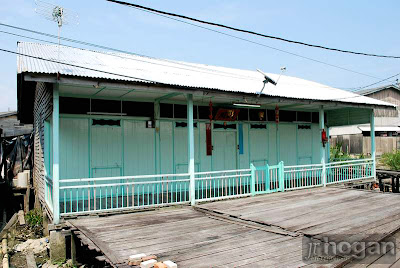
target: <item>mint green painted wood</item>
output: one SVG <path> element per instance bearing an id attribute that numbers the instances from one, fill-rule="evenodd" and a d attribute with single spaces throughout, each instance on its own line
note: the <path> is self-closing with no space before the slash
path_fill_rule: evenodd
<path id="1" fill-rule="evenodd" d="M 220 170 L 232 170 L 236 169 L 236 158 L 237 154 L 236 131 L 228 130 L 214 130 L 213 135 L 213 170 L 217 171 Z"/>
<path id="2" fill-rule="evenodd" d="M 275 192 L 284 190 L 284 185 L 283 168 L 284 170 L 283 162 L 281 162 L 277 165 L 272 166 L 268 165 L 262 166 L 252 166 L 252 189 L 254 186 L 254 193 L 252 190 L 252 195 L 257 194 L 263 194 Z"/>
<path id="3" fill-rule="evenodd" d="M 187 122 L 188 140 L 187 138 L 188 146 L 188 171 L 190 179 L 190 191 L 189 195 L 190 197 L 191 205 L 195 205 L 195 174 L 194 176 L 195 170 L 195 156 L 194 149 L 195 151 L 194 138 L 194 131 L 193 108 L 193 95 L 188 93 L 187 98 Z"/>
<path id="4" fill-rule="evenodd" d="M 297 129 L 297 155 L 298 157 L 297 164 L 301 165 L 312 164 L 312 141 L 313 143 L 312 137 L 313 139 L 312 133 L 312 129 Z"/>
<path id="5" fill-rule="evenodd" d="M 165 122 L 161 121 L 160 124 L 160 151 L 161 149 L 160 156 L 161 174 L 173 174 L 174 172 L 174 153 L 173 130 L 173 122 L 167 121 Z"/>
<path id="6" fill-rule="evenodd" d="M 106 177 L 121 176 L 123 175 L 122 168 L 122 141 L 121 134 L 122 128 L 115 126 L 91 126 L 91 161 L 92 177 Z"/>
<path id="7" fill-rule="evenodd" d="M 319 124 L 312 124 L 311 128 L 312 132 L 311 134 L 312 136 L 312 162 L 313 164 L 317 164 L 320 163 L 320 143 L 319 139 L 320 135 Z"/>
<path id="8" fill-rule="evenodd" d="M 269 163 L 268 158 L 269 154 L 268 153 L 268 142 L 269 144 L 268 135 L 268 130 L 266 129 L 250 129 L 249 133 L 250 137 L 250 162 L 254 164 L 256 166 L 264 166 Z"/>
<path id="9" fill-rule="evenodd" d="M 373 165 L 372 170 L 374 179 L 376 180 L 376 154 L 375 135 L 375 123 L 374 114 L 374 110 L 373 110 L 371 111 L 370 112 L 370 128 L 371 146 L 371 157 L 373 161 Z"/>
<path id="10" fill-rule="evenodd" d="M 321 137 L 322 133 L 322 132 L 325 128 L 324 117 L 324 111 L 323 106 L 320 106 L 319 115 L 319 122 L 320 134 L 318 140 L 319 138 L 320 150 L 320 156 L 322 167 L 322 180 L 323 186 L 326 186 L 326 179 L 325 152 L 325 148 L 323 145 Z"/>
<path id="11" fill-rule="evenodd" d="M 250 165 L 250 161 L 249 138 L 249 124 L 247 123 L 242 123 L 243 127 L 243 154 L 239 154 L 238 157 L 238 161 L 239 165 L 237 168 L 243 169 L 244 168 L 248 168 Z"/>
<path id="12" fill-rule="evenodd" d="M 250 165 L 251 173 L 251 186 L 250 184 L 251 191 L 251 195 L 254 196 L 255 196 L 256 192 L 255 190 L 255 186 L 256 182 L 255 184 L 256 171 L 256 167 L 251 163 Z"/>
<path id="13" fill-rule="evenodd" d="M 88 152 L 89 144 L 88 135 L 89 131 L 88 126 L 88 119 L 81 119 L 61 118 L 60 121 L 60 178 L 62 179 L 83 178 L 88 176 L 89 166 Z"/>
<path id="14" fill-rule="evenodd" d="M 297 160 L 296 156 L 297 154 L 296 149 L 297 151 L 296 144 L 296 131 L 297 125 L 295 124 L 279 124 L 279 128 L 280 142 L 279 146 L 280 156 L 279 161 L 283 161 L 288 165 L 295 165 L 297 164 Z"/>
<path id="15" fill-rule="evenodd" d="M 278 163 L 277 154 L 278 154 L 277 139 L 277 127 L 275 123 L 270 123 L 267 125 L 268 137 L 268 163 L 272 165 L 274 165 Z"/>
<path id="16" fill-rule="evenodd" d="M 198 140 L 198 144 L 195 143 L 195 153 L 198 152 L 198 159 L 199 167 L 198 171 L 211 171 L 212 169 L 212 156 L 207 156 L 206 145 L 206 123 L 202 122 L 197 123 L 199 127 L 198 134 L 199 138 Z M 195 134 L 196 136 L 196 131 Z"/>
<path id="17" fill-rule="evenodd" d="M 155 174 L 156 169 L 155 162 L 155 128 L 146 128 L 146 121 L 141 121 L 125 120 L 123 134 L 124 132 L 124 175 L 146 175 Z M 162 160 L 167 156 L 161 155 Z"/>
<path id="18" fill-rule="evenodd" d="M 59 152 L 59 120 L 60 119 L 59 114 L 59 84 L 54 84 L 53 89 L 53 102 L 52 125 L 52 142 L 53 158 L 52 168 L 53 170 L 52 174 L 53 194 L 53 223 L 58 224 L 60 220 L 60 214 L 59 181 L 60 177 L 59 170 L 60 159 Z"/>

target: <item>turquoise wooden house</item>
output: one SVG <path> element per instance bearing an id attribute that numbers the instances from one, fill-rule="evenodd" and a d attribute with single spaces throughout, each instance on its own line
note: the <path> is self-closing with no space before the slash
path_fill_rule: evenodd
<path id="1" fill-rule="evenodd" d="M 342 162 L 329 162 L 329 127 L 367 123 L 374 129 L 373 108 L 396 109 L 391 104 L 295 77 L 145 57 L 127 54 L 91 51 L 64 46 L 19 42 L 18 50 L 18 112 L 21 122 L 33 123 L 35 132 L 34 186 L 38 199 L 55 223 L 67 216 L 114 210 L 128 210 L 147 207 L 196 202 L 321 186 L 345 181 L 375 178 L 375 153 L 364 159 Z"/>

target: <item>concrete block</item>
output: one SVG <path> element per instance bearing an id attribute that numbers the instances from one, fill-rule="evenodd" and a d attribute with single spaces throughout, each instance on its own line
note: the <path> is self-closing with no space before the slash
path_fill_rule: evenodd
<path id="1" fill-rule="evenodd" d="M 51 231 L 50 232 L 50 259 L 52 263 L 59 262 L 64 262 L 66 259 L 66 246 L 65 237 L 63 233 L 59 230 L 53 230 Z"/>
<path id="2" fill-rule="evenodd" d="M 49 220 L 46 212 L 44 210 L 43 212 L 43 235 L 45 236 L 49 236 L 49 230 L 48 226 L 49 224 Z"/>
<path id="3" fill-rule="evenodd" d="M 145 261 L 140 264 L 140 267 L 143 268 L 150 268 L 154 267 L 155 263 L 157 263 L 157 261 L 153 259 L 150 260 L 146 261 Z"/>
<path id="4" fill-rule="evenodd" d="M 141 259 L 141 258 L 146 256 L 146 254 L 142 253 L 138 254 L 132 255 L 129 256 L 129 260 L 134 259 Z"/>
<path id="5" fill-rule="evenodd" d="M 158 262 L 154 264 L 154 268 L 167 268 L 167 267 L 164 263 L 160 262 Z"/>
<path id="6" fill-rule="evenodd" d="M 177 268 L 177 264 L 169 260 L 163 262 L 166 266 L 168 268 Z"/>
<path id="7" fill-rule="evenodd" d="M 158 256 L 152 255 L 148 255 L 150 256 L 145 256 L 140 259 L 143 261 L 147 261 L 148 260 L 155 259 L 156 261 L 157 257 Z"/>
<path id="8" fill-rule="evenodd" d="M 146 257 L 146 254 L 140 253 L 141 254 L 137 254 L 129 256 L 128 263 L 129 265 L 133 266 L 137 266 L 141 264 L 143 256 L 144 257 Z"/>

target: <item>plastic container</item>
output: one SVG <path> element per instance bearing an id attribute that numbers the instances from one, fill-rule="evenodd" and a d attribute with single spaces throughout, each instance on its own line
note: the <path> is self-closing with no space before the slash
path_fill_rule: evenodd
<path id="1" fill-rule="evenodd" d="M 26 172 L 20 172 L 19 174 L 18 172 L 17 180 L 18 178 L 18 182 L 17 184 L 19 188 L 26 188 L 28 185 L 28 173 Z"/>

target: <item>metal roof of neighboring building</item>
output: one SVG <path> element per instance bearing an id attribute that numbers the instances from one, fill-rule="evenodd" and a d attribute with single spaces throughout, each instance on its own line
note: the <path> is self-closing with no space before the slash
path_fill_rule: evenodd
<path id="1" fill-rule="evenodd" d="M 5 112 L 0 112 L 0 118 L 3 118 L 4 117 L 17 115 L 17 111 L 7 111 Z"/>
<path id="2" fill-rule="evenodd" d="M 146 57 L 128 54 L 103 52 L 98 52 L 65 46 L 61 46 L 59 50 L 57 45 L 53 45 L 25 42 L 18 42 L 18 53 L 73 65 L 73 66 L 63 64 L 25 56 L 18 56 L 18 73 L 30 73 L 57 74 L 81 77 L 150 83 L 173 86 L 203 89 L 209 89 L 233 92 L 256 94 L 263 88 L 264 75 L 256 71 L 245 70 L 190 63 Z M 299 78 L 283 75 L 266 73 L 269 77 L 278 82 L 277 86 L 268 83 L 262 93 L 268 96 L 309 100 L 330 101 L 356 104 L 379 105 L 389 107 L 395 107 L 395 105 L 385 102 Z"/>
<path id="3" fill-rule="evenodd" d="M 387 85 L 379 87 L 366 89 L 360 90 L 356 92 L 357 94 L 364 95 L 364 96 L 372 94 L 383 90 L 392 88 L 392 89 L 396 90 L 400 90 L 400 86 L 398 85 L 390 84 L 392 85 Z"/>
<path id="4" fill-rule="evenodd" d="M 376 126 L 375 128 L 375 132 L 382 132 L 391 131 L 400 132 L 400 127 L 394 126 Z M 370 126 L 359 126 L 358 128 L 362 131 L 370 131 Z"/>

